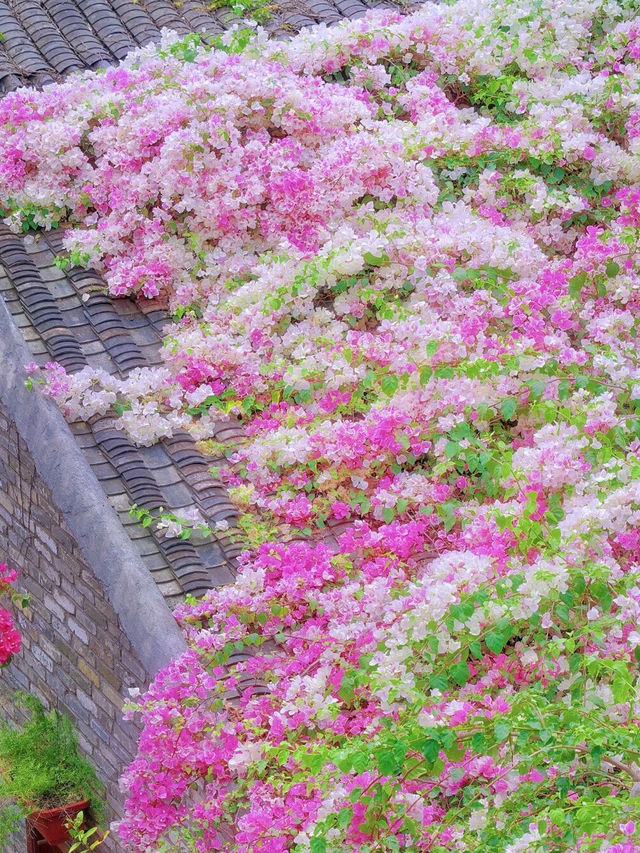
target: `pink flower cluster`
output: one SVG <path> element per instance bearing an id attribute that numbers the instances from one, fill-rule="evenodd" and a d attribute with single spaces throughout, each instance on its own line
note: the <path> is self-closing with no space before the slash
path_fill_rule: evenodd
<path id="1" fill-rule="evenodd" d="M 11 613 L 4 608 L 0 608 L 0 667 L 8 663 L 13 654 L 19 652 L 21 645 L 20 633 L 16 630 Z M 6 564 L 0 562 L 0 596 L 10 592 L 10 588 L 17 578 L 17 573 L 13 570 L 8 569 Z"/>

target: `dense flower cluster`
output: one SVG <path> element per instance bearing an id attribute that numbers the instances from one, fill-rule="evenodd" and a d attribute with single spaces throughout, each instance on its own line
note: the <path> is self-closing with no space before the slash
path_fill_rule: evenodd
<path id="1" fill-rule="evenodd" d="M 640 853 L 636 823 L 640 789 L 638 666 L 640 659 L 640 366 L 638 351 L 640 300 L 640 19 L 628 0 L 462 0 L 450 6 L 426 5 L 406 18 L 386 11 L 330 30 L 314 27 L 283 44 L 240 30 L 206 49 L 171 37 L 103 73 L 81 75 L 41 93 L 18 91 L 0 103 L 0 194 L 8 221 L 23 229 L 65 220 L 69 260 L 101 269 L 113 296 L 168 297 L 172 315 L 161 368 L 135 371 L 124 381 L 90 369 L 71 376 L 49 364 L 42 381 L 71 419 L 112 411 L 120 427 L 142 444 L 186 427 L 217 455 L 216 430 L 224 419 L 243 422 L 245 439 L 220 468 L 249 538 L 236 583 L 179 609 L 190 649 L 157 677 L 137 707 L 144 725 L 138 756 L 122 780 L 129 799 L 119 835 L 132 849 L 295 853 L 411 851 L 590 851 Z"/>
<path id="2" fill-rule="evenodd" d="M 21 639 L 19 634 L 14 625 L 13 618 L 10 612 L 3 608 L 0 608 L 0 667 L 8 663 L 13 654 L 17 653 L 20 649 L 21 645 Z M 0 597 L 11 592 L 11 586 L 17 578 L 17 573 L 13 570 L 8 569 L 6 564 L 0 562 Z"/>

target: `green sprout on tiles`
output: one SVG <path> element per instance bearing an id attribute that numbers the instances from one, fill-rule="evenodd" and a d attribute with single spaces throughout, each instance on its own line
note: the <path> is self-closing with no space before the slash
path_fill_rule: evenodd
<path id="1" fill-rule="evenodd" d="M 229 528 L 229 522 L 223 520 L 216 523 L 213 527 L 202 520 L 197 510 L 191 512 L 186 511 L 181 515 L 168 511 L 161 506 L 155 513 L 134 503 L 130 508 L 129 515 L 136 519 L 145 528 L 153 527 L 154 532 L 168 538 L 176 538 L 182 540 L 186 540 L 196 533 L 206 538 L 214 535 Z"/>

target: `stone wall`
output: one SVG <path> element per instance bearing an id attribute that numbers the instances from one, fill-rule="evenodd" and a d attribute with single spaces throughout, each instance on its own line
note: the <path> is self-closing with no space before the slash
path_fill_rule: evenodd
<path id="1" fill-rule="evenodd" d="M 122 721 L 121 708 L 128 687 L 143 687 L 150 680 L 122 629 L 118 618 L 72 536 L 46 485 L 36 471 L 32 457 L 4 407 L 0 401 L 0 562 L 6 562 L 20 573 L 16 589 L 30 596 L 30 606 L 16 617 L 23 639 L 23 649 L 0 674 L 0 703 L 9 717 L 20 717 L 7 696 L 16 688 L 29 691 L 70 717 L 78 730 L 81 747 L 107 786 L 110 819 L 117 818 L 122 807 L 117 783 L 121 771 L 135 754 L 137 732 L 133 724 Z M 115 840 L 111 839 L 101 850 L 119 850 Z M 17 845 L 15 853 L 26 848 Z"/>

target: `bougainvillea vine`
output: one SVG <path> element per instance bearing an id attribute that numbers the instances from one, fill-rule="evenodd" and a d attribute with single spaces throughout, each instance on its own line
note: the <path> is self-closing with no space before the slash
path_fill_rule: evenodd
<path id="1" fill-rule="evenodd" d="M 246 29 L 227 33 L 209 47 L 170 36 L 103 73 L 78 75 L 43 92 L 17 91 L 0 103 L 0 197 L 7 220 L 18 230 L 64 222 L 67 262 L 98 268 L 114 297 L 168 299 L 171 315 L 160 368 L 134 371 L 124 380 L 90 368 L 71 375 L 52 363 L 37 378 L 72 420 L 110 411 L 119 427 L 143 445 L 185 428 L 209 449 L 237 507 L 247 544 L 236 583 L 178 608 L 190 649 L 157 676 L 136 707 L 143 724 L 138 756 L 122 778 L 128 801 L 119 836 L 136 853 L 165 850 L 300 853 L 410 851 L 566 851 L 639 853 L 640 379 L 638 344 L 640 297 L 640 23 L 634 3 L 622 0 L 464 0 L 448 6 L 428 4 L 406 17 L 385 10 L 335 28 L 316 27 L 282 43 Z M 244 441 L 231 449 L 215 441 L 220 422 L 242 423 Z"/>
<path id="2" fill-rule="evenodd" d="M 15 627 L 12 614 L 4 608 L 0 608 L 0 666 L 6 665 L 14 654 L 20 651 L 21 645 L 21 638 L 19 632 Z M 14 570 L 10 570 L 6 564 L 0 562 L 0 597 L 7 595 L 13 596 L 11 586 L 17 578 L 17 574 Z"/>

